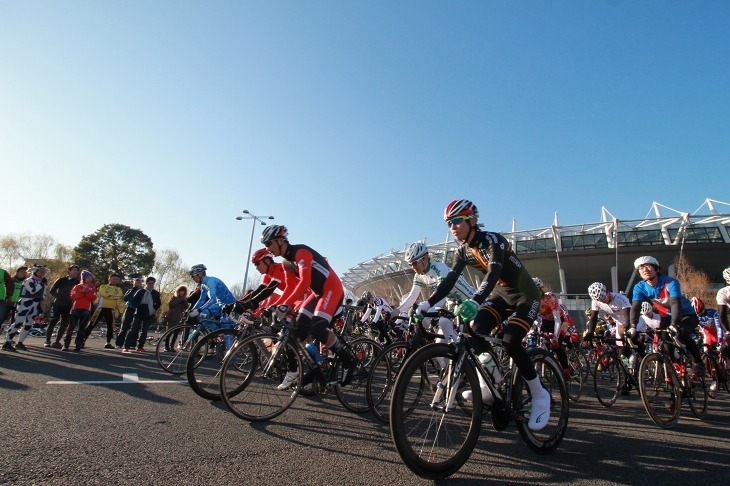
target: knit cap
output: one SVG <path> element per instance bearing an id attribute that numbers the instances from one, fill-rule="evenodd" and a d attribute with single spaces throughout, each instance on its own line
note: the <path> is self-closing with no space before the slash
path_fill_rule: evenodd
<path id="1" fill-rule="evenodd" d="M 87 270 L 85 270 L 81 272 L 81 278 L 82 282 L 88 277 L 93 277 L 93 273 Z"/>

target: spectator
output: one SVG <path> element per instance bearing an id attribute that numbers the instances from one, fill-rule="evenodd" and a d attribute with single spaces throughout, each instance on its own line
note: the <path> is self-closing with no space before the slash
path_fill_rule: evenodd
<path id="1" fill-rule="evenodd" d="M 27 274 L 28 267 L 24 266 L 20 266 L 16 271 L 16 275 L 13 279 L 14 283 L 14 290 L 12 296 L 12 304 L 9 310 L 9 322 L 14 322 L 17 308 L 17 304 L 19 300 L 22 286 L 28 275 Z"/>
<path id="2" fill-rule="evenodd" d="M 188 290 L 186 286 L 182 285 L 176 289 L 174 294 L 170 299 L 168 303 L 169 311 L 172 314 L 166 319 L 167 323 L 168 329 L 180 325 L 182 320 L 182 316 L 185 310 L 187 310 L 190 305 L 188 301 Z M 174 332 L 167 336 L 165 344 L 165 351 L 172 351 L 174 347 L 174 343 L 180 333 Z"/>
<path id="3" fill-rule="evenodd" d="M 124 344 L 125 339 L 131 326 L 135 312 L 135 306 L 133 302 L 133 298 L 135 294 L 142 286 L 143 281 L 141 277 L 134 278 L 133 288 L 129 290 L 124 294 L 123 299 L 126 303 L 126 307 L 122 319 L 122 324 L 115 343 L 117 349 L 122 349 Z"/>
<path id="4" fill-rule="evenodd" d="M 106 338 L 107 342 L 103 349 L 115 349 L 111 342 L 114 335 L 114 310 L 119 300 L 123 298 L 123 291 L 118 285 L 120 281 L 120 277 L 118 273 L 113 273 L 109 276 L 108 283 L 100 286 L 99 291 L 100 295 L 98 305 L 100 311 L 94 321 L 89 323 L 84 332 L 85 338 L 89 336 L 98 322 L 102 317 L 105 319 L 107 326 Z"/>
<path id="5" fill-rule="evenodd" d="M 74 351 L 79 353 L 84 344 L 85 336 L 83 331 L 90 316 L 93 302 L 97 299 L 98 295 L 97 288 L 93 285 L 94 277 L 90 271 L 81 271 L 81 282 L 72 288 L 70 296 L 73 302 L 70 318 L 70 323 L 66 332 L 63 349 L 63 351 L 68 351 L 74 330 L 77 329 L 77 332 Z"/>
<path id="6" fill-rule="evenodd" d="M 139 335 L 138 344 L 136 348 L 136 352 L 146 352 L 144 345 L 146 341 L 147 333 L 150 325 L 156 321 L 156 312 L 161 306 L 161 300 L 159 292 L 153 288 L 157 280 L 150 276 L 145 280 L 145 287 L 135 293 L 133 300 L 136 309 L 134 318 L 132 322 L 132 326 L 125 340 L 124 348 L 122 352 L 126 354 L 131 353 L 131 347 L 133 347 Z"/>
<path id="7" fill-rule="evenodd" d="M 74 264 L 68 268 L 67 276 L 62 277 L 56 280 L 50 290 L 50 294 L 55 298 L 51 308 L 51 317 L 46 334 L 45 347 L 52 347 L 58 349 L 62 348 L 60 342 L 67 328 L 70 318 L 70 314 L 73 303 L 70 296 L 71 290 L 80 283 L 79 276 L 80 270 L 79 266 Z M 51 344 L 52 333 L 57 323 L 59 326 L 55 341 Z"/>
<path id="8" fill-rule="evenodd" d="M 10 351 L 27 350 L 24 344 L 24 341 L 33 325 L 33 318 L 42 313 L 41 304 L 46 294 L 46 281 L 45 276 L 48 270 L 44 265 L 35 265 L 32 269 L 32 275 L 23 282 L 17 307 L 17 313 L 12 326 L 8 329 L 6 341 L 1 349 Z M 13 341 L 16 334 L 20 334 L 18 339 L 18 343 L 14 348 Z"/>
<path id="9" fill-rule="evenodd" d="M 4 322 L 9 310 L 13 303 L 12 299 L 14 291 L 14 282 L 12 276 L 6 271 L 0 268 L 0 327 Z"/>

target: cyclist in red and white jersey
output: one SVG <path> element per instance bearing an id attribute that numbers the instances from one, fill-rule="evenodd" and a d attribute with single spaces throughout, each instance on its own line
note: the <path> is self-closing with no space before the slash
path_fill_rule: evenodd
<path id="1" fill-rule="evenodd" d="M 246 309 L 266 308 L 276 303 L 280 296 L 274 293 L 276 290 L 280 291 L 282 296 L 286 291 L 286 289 L 297 285 L 298 281 L 297 275 L 292 267 L 274 261 L 274 256 L 267 248 L 263 248 L 256 251 L 252 256 L 251 262 L 262 276 L 262 283 L 255 289 L 247 294 L 238 302 Z"/>
<path id="2" fill-rule="evenodd" d="M 541 321 L 540 333 L 552 333 L 559 345 L 555 350 L 558 360 L 563 369 L 563 372 L 566 378 L 570 378 L 571 372 L 568 362 L 566 352 L 563 344 L 564 340 L 564 333 L 561 334 L 563 319 L 564 321 L 563 311 L 557 299 L 553 293 L 544 291 L 544 282 L 539 278 L 534 276 L 533 281 L 540 291 L 541 295 L 539 314 Z"/>
<path id="3" fill-rule="evenodd" d="M 303 341 L 310 335 L 325 345 L 339 357 L 346 372 L 341 384 L 346 385 L 351 381 L 357 359 L 353 352 L 331 331 L 330 326 L 343 300 L 344 290 L 341 281 L 324 257 L 310 247 L 300 244 L 291 244 L 288 239 L 288 231 L 285 226 L 273 225 L 266 228 L 261 235 L 261 242 L 275 257 L 282 256 L 285 264 L 293 265 L 296 269 L 299 280 L 296 285 L 289 286 L 277 302 L 293 308 L 297 298 L 307 292 L 307 296 L 298 308 L 297 321 L 298 338 Z M 297 377 L 297 372 L 289 371 L 279 387 L 292 385 Z"/>

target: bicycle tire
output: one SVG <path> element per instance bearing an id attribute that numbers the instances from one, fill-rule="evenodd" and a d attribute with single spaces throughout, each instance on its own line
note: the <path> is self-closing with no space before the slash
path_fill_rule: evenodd
<path id="1" fill-rule="evenodd" d="M 626 383 L 625 373 L 619 362 L 619 358 L 615 355 L 613 351 L 606 351 L 598 359 L 594 369 L 594 390 L 597 398 L 600 404 L 605 407 L 611 407 L 616 401 L 622 388 Z"/>
<path id="2" fill-rule="evenodd" d="M 703 363 L 705 367 L 707 379 L 710 385 L 707 389 L 708 397 L 716 400 L 718 391 L 721 386 L 718 368 L 719 366 L 716 359 L 711 353 L 703 352 L 701 355 Z"/>
<path id="3" fill-rule="evenodd" d="M 384 349 L 376 359 L 370 371 L 366 385 L 366 395 L 369 409 L 376 419 L 385 424 L 389 423 L 390 398 L 393 386 L 398 372 L 401 368 L 405 360 L 405 356 L 409 346 L 404 343 L 394 343 Z"/>
<path id="4" fill-rule="evenodd" d="M 692 372 L 692 360 L 689 355 L 683 352 L 682 355 L 682 361 L 685 371 L 681 379 L 683 394 L 693 415 L 699 419 L 704 419 L 707 415 L 707 406 L 708 396 L 706 380 L 706 373 L 699 377 Z"/>
<path id="5" fill-rule="evenodd" d="M 446 478 L 459 470 L 469 458 L 479 438 L 482 420 L 482 400 L 477 372 L 470 360 L 464 360 L 461 377 L 442 377 L 436 390 L 424 389 L 424 375 L 430 362 L 445 360 L 450 363 L 456 357 L 452 346 L 442 343 L 435 343 L 423 347 L 414 353 L 405 363 L 399 373 L 392 391 L 390 411 L 390 431 L 395 447 L 406 466 L 418 476 L 434 480 Z M 453 393 L 453 408 L 444 413 L 443 408 L 449 393 Z M 472 391 L 473 402 L 464 401 L 461 393 L 467 389 Z M 442 392 L 441 382 L 457 384 L 456 389 L 448 385 Z M 450 365 L 447 372 L 454 373 Z M 435 400 L 437 405 L 431 406 Z"/>
<path id="6" fill-rule="evenodd" d="M 518 368 L 515 369 L 511 401 L 517 416 L 516 425 L 521 437 L 531 450 L 539 454 L 545 454 L 552 453 L 562 441 L 567 430 L 569 418 L 569 399 L 566 384 L 562 377 L 562 368 L 552 355 L 543 349 L 533 349 L 528 351 L 528 355 L 533 362 L 538 376 L 543 386 L 551 394 L 551 406 L 550 419 L 547 426 L 539 431 L 534 431 L 528 428 L 529 412 L 528 403 L 531 407 L 531 400 L 529 388 Z"/>
<path id="7" fill-rule="evenodd" d="M 156 347 L 156 357 L 159 364 L 164 370 L 172 374 L 180 375 L 186 372 L 187 368 L 187 361 L 192 349 L 205 332 L 205 328 L 197 332 L 195 326 L 188 324 L 183 324 L 170 329 L 161 336 Z M 171 347 L 166 349 L 168 342 Z"/>
<path id="8" fill-rule="evenodd" d="M 188 381 L 192 390 L 202 398 L 213 401 L 221 400 L 220 389 L 220 375 L 224 359 L 238 333 L 237 329 L 220 329 L 206 335 L 198 341 L 188 357 L 186 368 Z"/>
<path id="9" fill-rule="evenodd" d="M 719 377 L 726 391 L 730 394 L 730 362 L 728 359 L 728 357 L 721 353 L 718 360 L 718 365 Z"/>
<path id="10" fill-rule="evenodd" d="M 583 363 L 580 358 L 582 355 L 574 349 L 566 349 L 566 356 L 571 373 L 571 377 L 566 383 L 569 398 L 571 401 L 578 402 L 582 394 L 584 384 L 583 367 Z"/>
<path id="11" fill-rule="evenodd" d="M 671 364 L 667 363 L 665 357 L 659 353 L 648 353 L 642 361 L 639 370 L 639 381 L 640 393 L 644 407 L 652 421 L 657 425 L 665 429 L 671 429 L 678 423 L 680 416 L 681 397 L 680 384 Z"/>
<path id="12" fill-rule="evenodd" d="M 303 372 L 302 360 L 297 348 L 289 342 L 282 344 L 281 337 L 273 334 L 256 334 L 245 339 L 232 348 L 222 363 L 220 389 L 221 398 L 230 412 L 242 419 L 252 422 L 268 421 L 284 413 L 295 401 L 299 393 Z M 277 388 L 290 368 L 299 375 L 293 385 L 283 390 Z M 270 365 L 268 372 L 265 368 Z"/>
<path id="13" fill-rule="evenodd" d="M 348 410 L 359 414 L 369 412 L 367 392 L 367 381 L 376 359 L 381 353 L 383 348 L 378 343 L 370 339 L 364 338 L 355 340 L 345 344 L 350 346 L 358 359 L 358 362 L 351 381 L 348 385 L 344 386 L 337 384 L 334 389 L 336 396 L 342 405 Z M 338 359 L 337 366 L 341 368 L 341 364 Z"/>

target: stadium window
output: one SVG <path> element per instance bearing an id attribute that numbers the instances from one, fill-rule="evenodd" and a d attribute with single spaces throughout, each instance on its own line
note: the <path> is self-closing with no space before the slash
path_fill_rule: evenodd
<path id="1" fill-rule="evenodd" d="M 618 239 L 618 246 L 651 246 L 664 244 L 660 230 L 643 230 L 641 231 L 631 231 L 619 232 Z"/>

